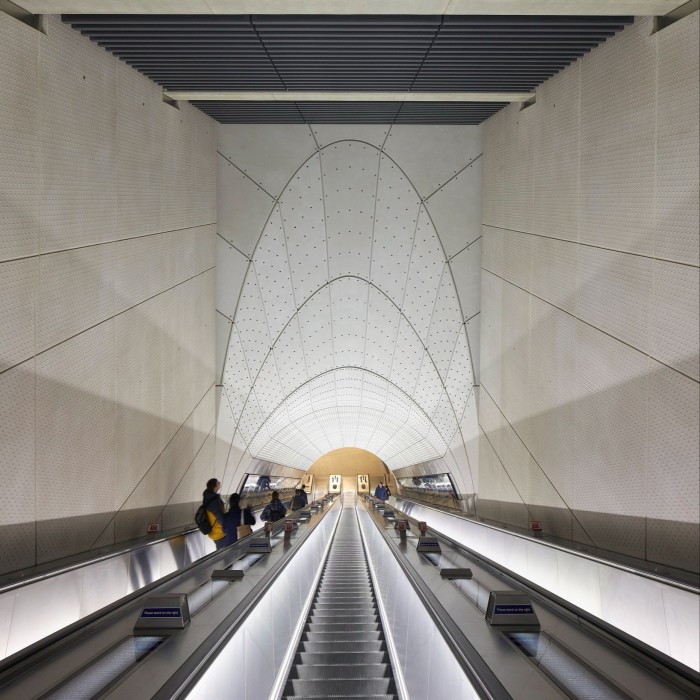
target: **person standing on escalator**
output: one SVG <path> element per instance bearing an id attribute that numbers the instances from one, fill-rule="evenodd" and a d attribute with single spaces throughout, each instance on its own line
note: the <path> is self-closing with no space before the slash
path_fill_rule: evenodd
<path id="1" fill-rule="evenodd" d="M 219 493 L 222 483 L 215 478 L 211 478 L 206 485 L 206 489 L 203 493 L 203 504 L 207 514 L 211 529 L 208 535 L 214 542 L 218 550 L 226 545 L 225 538 L 225 534 L 223 529 L 224 503 Z"/>
<path id="2" fill-rule="evenodd" d="M 261 517 L 263 521 L 268 521 L 275 522 L 285 517 L 287 510 L 283 503 L 279 500 L 279 491 L 273 491 L 271 501 L 262 512 Z"/>
<path id="3" fill-rule="evenodd" d="M 240 494 L 234 493 L 229 498 L 229 508 L 222 521 L 226 546 L 234 543 L 240 538 L 253 532 L 251 526 L 255 524 L 256 520 L 250 507 L 241 508 L 240 501 Z"/>

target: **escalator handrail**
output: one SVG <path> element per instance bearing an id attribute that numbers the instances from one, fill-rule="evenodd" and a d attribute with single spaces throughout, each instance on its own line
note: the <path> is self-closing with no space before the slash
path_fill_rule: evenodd
<path id="1" fill-rule="evenodd" d="M 297 555 L 307 538 L 311 535 L 322 519 L 318 519 L 313 528 L 306 531 L 297 541 L 297 545 L 272 565 L 255 586 L 243 599 L 211 632 L 204 643 L 198 645 L 194 652 L 178 668 L 158 691 L 151 696 L 151 700 L 174 700 L 189 692 L 205 673 L 217 657 L 219 649 L 224 648 L 240 626 L 252 612 L 268 590 L 283 572 L 294 556 Z M 342 508 L 341 498 L 337 498 L 327 509 L 322 509 L 324 518 L 334 507 Z M 280 528 L 284 526 L 284 519 L 274 524 Z"/>
<path id="2" fill-rule="evenodd" d="M 103 624 L 106 620 L 160 587 L 166 585 L 178 577 L 194 572 L 199 567 L 206 567 L 218 558 L 227 558 L 233 548 L 238 549 L 248 545 L 248 537 L 255 537 L 257 531 L 224 549 L 214 551 L 138 589 L 46 636 L 0 661 L 0 688 L 39 662 L 55 653 L 65 644 L 73 644 L 76 635 L 86 635 L 92 626 L 98 623 Z M 284 521 L 280 521 L 273 526 L 273 535 L 284 527 Z M 159 542 L 183 535 L 172 535 L 159 538 Z M 153 543 L 149 542 L 134 549 L 135 552 Z M 92 563 L 96 563 L 103 559 L 95 559 Z M 121 554 L 131 551 L 126 548 Z M 192 528 L 198 532 L 198 528 Z"/>
<path id="3" fill-rule="evenodd" d="M 474 525 L 504 533 L 510 536 L 517 537 L 529 543 L 534 543 L 540 546 L 544 546 L 606 566 L 613 568 L 672 587 L 692 593 L 700 596 L 700 587 L 694 584 L 681 581 L 628 565 L 568 547 L 546 540 L 536 539 L 526 534 L 494 525 L 490 523 L 478 521 L 464 516 L 464 514 L 440 509 L 434 504 L 429 504 L 407 498 L 403 496 L 397 496 L 402 500 L 412 502 L 419 506 L 466 521 Z M 404 515 L 406 519 L 418 522 L 415 518 L 404 513 L 398 508 L 394 508 Z M 440 533 L 444 537 L 448 537 Z"/>
<path id="4" fill-rule="evenodd" d="M 461 668 L 470 681 L 475 691 L 482 700 L 512 700 L 512 697 L 480 655 L 425 582 L 408 563 L 397 546 L 371 515 L 370 511 L 366 509 L 371 519 L 386 543 L 400 567 L 430 615 Z"/>
<path id="5" fill-rule="evenodd" d="M 620 650 L 640 662 L 647 665 L 652 664 L 656 673 L 675 686 L 686 691 L 691 684 L 696 691 L 700 683 L 700 673 L 664 653 L 561 597 L 512 571 L 495 561 L 438 531 L 431 529 L 432 533 L 476 560 L 485 568 L 495 575 L 509 579 L 515 587 L 520 587 L 544 604 L 553 604 L 575 617 L 588 629 L 602 636 Z M 419 522 L 396 507 L 392 508 L 406 519 L 415 523 Z"/>

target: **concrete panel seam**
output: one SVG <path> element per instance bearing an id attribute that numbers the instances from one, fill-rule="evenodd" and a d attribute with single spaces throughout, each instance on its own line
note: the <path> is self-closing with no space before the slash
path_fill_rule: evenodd
<path id="1" fill-rule="evenodd" d="M 486 387 L 482 384 L 482 389 L 489 397 L 507 424 L 523 446 L 532 460 L 537 466 L 555 492 L 569 511 L 572 517 L 579 525 L 585 534 L 593 541 L 594 540 L 579 521 L 574 512 L 574 509 L 569 505 L 531 452 L 522 438 L 495 401 Z M 522 498 L 519 490 L 513 481 L 500 456 L 488 436 L 484 427 L 479 424 L 483 434 L 502 465 L 518 494 Z M 531 516 L 529 505 L 523 499 L 523 503 Z"/>
<path id="2" fill-rule="evenodd" d="M 474 163 L 480 159 L 484 155 L 481 153 L 474 158 L 457 172 L 449 178 L 446 182 L 441 185 L 428 195 L 424 197 L 422 201 L 427 203 L 428 200 L 447 185 L 450 182 L 457 177 Z"/>
<path id="3" fill-rule="evenodd" d="M 198 228 L 203 228 L 209 226 L 216 225 L 216 221 L 213 222 L 198 224 L 181 228 L 146 233 L 141 235 L 96 242 L 83 245 L 73 246 L 21 256 L 1 260 L 0 265 L 20 260 L 45 257 L 65 252 L 69 252 L 129 241 L 136 240 L 173 233 L 180 231 L 186 231 Z"/>
<path id="4" fill-rule="evenodd" d="M 637 252 L 602 246 L 585 242 L 581 242 L 529 231 L 524 231 L 502 227 L 484 223 L 483 226 L 500 230 L 544 239 L 553 240 L 577 246 L 596 249 L 628 255 L 658 261 L 670 263 L 687 267 L 700 268 L 700 266 L 696 264 Z M 454 257 L 460 253 L 456 253 Z"/>
<path id="5" fill-rule="evenodd" d="M 698 379 L 670 365 L 651 354 L 640 349 L 602 329 L 572 313 L 536 295 L 486 268 L 482 267 L 483 270 L 507 283 L 512 286 L 526 293 L 555 308 L 582 323 L 626 346 L 652 359 L 662 365 L 696 383 L 700 383 Z"/>
<path id="6" fill-rule="evenodd" d="M 215 266 L 209 268 L 166 289 L 144 300 L 86 328 L 34 354 L 15 364 L 0 371 L 0 375 L 22 364 L 33 357 L 38 357 L 89 331 L 110 321 L 145 303 L 202 275 L 215 269 Z"/>
<path id="7" fill-rule="evenodd" d="M 482 236 L 480 235 L 451 256 L 447 258 L 447 262 L 450 262 L 460 255 L 463 252 L 469 249 L 473 244 L 482 239 Z"/>
<path id="8" fill-rule="evenodd" d="M 147 469 L 118 509 L 114 513 L 107 524 L 94 540 L 93 545 L 97 543 L 109 526 L 115 519 L 117 515 L 126 504 L 131 496 L 135 493 L 138 487 L 143 481 L 171 443 L 175 440 L 179 432 L 191 417 L 210 391 L 215 386 L 213 382 L 208 387 L 197 403 L 190 412 L 177 430 L 160 452 L 149 468 Z"/>

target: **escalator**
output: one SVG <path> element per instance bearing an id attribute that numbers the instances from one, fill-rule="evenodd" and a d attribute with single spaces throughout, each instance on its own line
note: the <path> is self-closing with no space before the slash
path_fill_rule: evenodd
<path id="1" fill-rule="evenodd" d="M 394 700 L 398 698 L 386 643 L 354 508 L 344 508 L 324 568 L 283 693 L 283 698 L 301 700 L 307 698 L 382 698 Z"/>

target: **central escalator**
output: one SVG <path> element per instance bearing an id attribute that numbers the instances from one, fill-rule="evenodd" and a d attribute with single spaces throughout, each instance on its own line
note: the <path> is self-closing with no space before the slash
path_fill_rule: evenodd
<path id="1" fill-rule="evenodd" d="M 398 696 L 364 549 L 354 508 L 345 507 L 342 513 L 283 693 L 284 698 L 300 700 L 308 698 L 365 698 L 397 700 Z"/>

